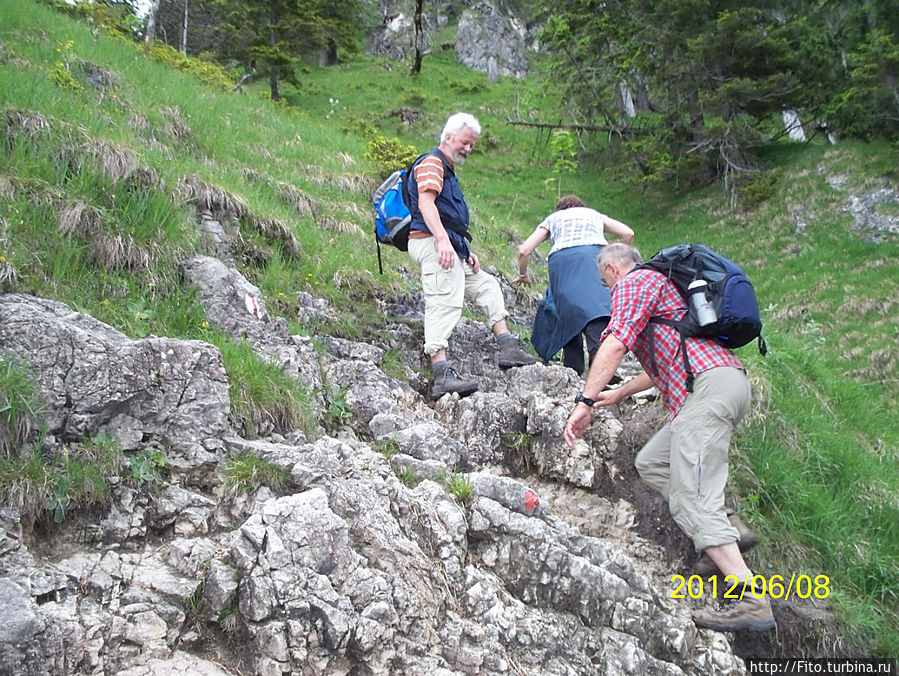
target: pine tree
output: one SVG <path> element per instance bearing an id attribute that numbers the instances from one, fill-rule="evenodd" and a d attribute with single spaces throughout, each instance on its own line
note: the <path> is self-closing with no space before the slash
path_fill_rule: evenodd
<path id="1" fill-rule="evenodd" d="M 295 81 L 293 63 L 297 58 L 314 54 L 325 47 L 336 51 L 337 46 L 351 47 L 354 43 L 354 23 L 359 4 L 353 1 L 334 3 L 327 0 L 217 0 L 221 10 L 222 21 L 217 27 L 219 54 L 250 66 L 264 66 L 268 68 L 271 98 L 276 101 L 281 99 L 279 84 L 282 80 Z"/>

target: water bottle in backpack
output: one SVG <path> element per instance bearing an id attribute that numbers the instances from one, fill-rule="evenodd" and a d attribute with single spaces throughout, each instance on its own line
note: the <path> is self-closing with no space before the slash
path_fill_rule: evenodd
<path id="1" fill-rule="evenodd" d="M 714 307 L 707 294 L 708 284 L 704 279 L 696 279 L 689 284 L 688 291 L 691 311 L 697 323 L 701 328 L 717 322 L 718 318 Z"/>

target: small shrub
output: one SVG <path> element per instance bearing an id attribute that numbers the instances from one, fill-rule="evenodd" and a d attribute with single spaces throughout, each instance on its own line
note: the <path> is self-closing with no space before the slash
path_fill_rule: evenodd
<path id="1" fill-rule="evenodd" d="M 407 168 L 419 154 L 415 146 L 403 144 L 397 137 L 387 137 L 378 132 L 370 123 L 360 122 L 354 126 L 361 132 L 367 143 L 368 147 L 364 157 L 375 163 L 380 177 L 385 178 L 398 168 Z"/>
<path id="2" fill-rule="evenodd" d="M 340 430 L 349 419 L 352 418 L 352 411 L 346 400 L 346 388 L 333 384 L 322 392 L 326 401 L 325 416 L 325 426 L 329 434 L 333 434 Z"/>
<path id="3" fill-rule="evenodd" d="M 162 481 L 163 477 L 163 471 L 167 470 L 170 466 L 163 451 L 148 450 L 141 455 L 130 460 L 131 478 L 139 484 L 146 483 L 156 483 Z"/>
<path id="4" fill-rule="evenodd" d="M 209 84 L 228 90 L 232 89 L 235 84 L 235 79 L 229 71 L 217 64 L 192 57 L 186 57 L 173 47 L 159 42 L 144 44 L 144 53 L 151 59 L 192 75 Z"/>
<path id="5" fill-rule="evenodd" d="M 777 177 L 772 171 L 755 175 L 737 188 L 738 194 L 738 200 L 740 207 L 747 211 L 754 209 L 770 198 L 774 193 L 777 186 Z"/>
<path id="6" fill-rule="evenodd" d="M 57 66 L 49 72 L 49 78 L 52 83 L 63 89 L 78 92 L 83 90 L 84 86 L 80 83 L 76 81 L 72 75 L 66 68 Z"/>
<path id="7" fill-rule="evenodd" d="M 225 486 L 227 491 L 233 495 L 250 492 L 260 486 L 265 485 L 275 490 L 280 490 L 287 483 L 288 477 L 287 471 L 280 466 L 248 453 L 235 453 L 225 465 Z"/>

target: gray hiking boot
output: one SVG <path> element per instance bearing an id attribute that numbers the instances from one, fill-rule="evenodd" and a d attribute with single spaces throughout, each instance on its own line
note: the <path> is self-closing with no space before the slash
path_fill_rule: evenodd
<path id="1" fill-rule="evenodd" d="M 758 544 L 758 538 L 745 524 L 736 513 L 731 512 L 727 515 L 731 524 L 738 532 L 738 539 L 737 543 L 741 552 L 746 552 Z M 703 552 L 692 568 L 695 573 L 704 577 L 710 577 L 719 573 L 717 565 Z"/>
<path id="2" fill-rule="evenodd" d="M 500 351 L 498 363 L 500 368 L 508 368 L 528 365 L 536 363 L 537 358 L 525 351 L 517 339 L 510 339 L 503 342 L 500 346 Z"/>
<path id="3" fill-rule="evenodd" d="M 775 628 L 775 622 L 769 599 L 766 595 L 758 599 L 747 589 L 742 599 L 738 602 L 720 610 L 701 609 L 694 612 L 692 618 L 697 627 L 712 629 L 718 631 L 739 631 L 743 630 L 760 631 L 767 631 Z"/>
<path id="4" fill-rule="evenodd" d="M 469 378 L 464 378 L 451 366 L 448 366 L 435 373 L 431 395 L 434 400 L 439 400 L 445 393 L 458 393 L 460 397 L 469 395 L 478 390 L 478 384 L 476 380 Z"/>

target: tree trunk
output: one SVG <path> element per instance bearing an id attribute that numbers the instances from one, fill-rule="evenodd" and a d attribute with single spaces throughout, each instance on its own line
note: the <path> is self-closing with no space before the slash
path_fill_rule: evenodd
<path id="1" fill-rule="evenodd" d="M 278 86 L 278 72 L 279 66 L 273 63 L 272 62 L 270 72 L 270 83 L 271 99 L 274 101 L 280 101 L 281 99 Z"/>
<path id="2" fill-rule="evenodd" d="M 410 75 L 416 75 L 420 74 L 421 70 L 423 54 L 423 40 L 422 13 L 424 0 L 416 0 L 415 5 L 414 23 L 415 29 L 415 40 L 414 44 L 415 54 L 413 65 L 410 71 Z"/>
<path id="3" fill-rule="evenodd" d="M 270 65 L 270 85 L 271 99 L 274 101 L 280 101 L 281 99 L 278 84 L 279 67 L 274 58 L 273 58 Z M 270 30 L 269 43 L 274 52 L 277 41 L 274 27 L 277 20 L 274 6 L 272 6 L 272 11 L 270 17 Z"/>
<path id="4" fill-rule="evenodd" d="M 156 28 L 157 16 L 159 9 L 159 0 L 153 0 L 149 9 L 147 17 L 147 23 L 144 41 L 147 42 L 152 42 L 156 36 Z"/>
<path id="5" fill-rule="evenodd" d="M 625 79 L 620 80 L 616 89 L 616 102 L 618 106 L 619 112 L 625 122 L 624 118 L 632 118 L 636 117 L 636 109 L 629 84 Z"/>
<path id="6" fill-rule="evenodd" d="M 187 41 L 188 19 L 188 0 L 184 0 L 184 8 L 182 24 L 181 43 L 180 49 L 182 56 L 187 56 Z"/>

